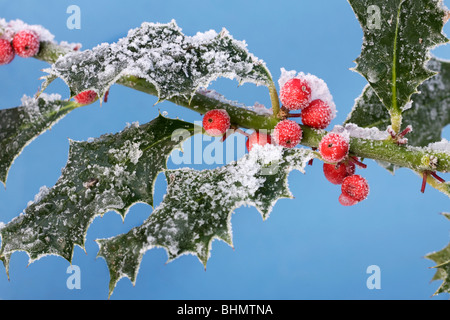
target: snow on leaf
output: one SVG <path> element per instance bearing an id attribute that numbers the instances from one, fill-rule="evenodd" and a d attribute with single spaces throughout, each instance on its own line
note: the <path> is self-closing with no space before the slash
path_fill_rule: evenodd
<path id="1" fill-rule="evenodd" d="M 408 144 L 415 146 L 427 146 L 428 144 L 440 141 L 443 128 L 450 123 L 450 62 L 434 58 L 428 62 L 428 67 L 432 70 L 438 72 L 437 74 L 419 86 L 419 93 L 412 95 L 412 106 L 403 112 L 403 127 L 412 126 L 413 131 L 407 134 Z M 373 88 L 367 85 L 360 97 L 356 99 L 355 104 L 345 123 L 353 123 L 364 128 L 370 128 L 375 127 L 381 130 L 386 130 L 390 123 L 390 116 L 375 93 Z"/>
<path id="2" fill-rule="evenodd" d="M 72 96 L 86 90 L 94 90 L 102 97 L 109 88 L 113 84 L 123 76 L 135 76 L 155 85 L 160 101 L 176 96 L 191 97 L 199 87 L 207 87 L 209 83 L 219 77 L 225 77 L 236 79 L 241 83 L 248 82 L 269 86 L 273 83 L 270 73 L 263 62 L 247 51 L 245 42 L 235 40 L 224 28 L 219 34 L 212 30 L 192 36 L 185 36 L 174 20 L 167 24 L 144 23 L 138 28 L 129 31 L 127 37 L 120 39 L 117 43 L 100 45 L 91 50 L 70 53 L 62 57 L 49 69 L 49 82 L 55 77 L 60 77 L 67 83 L 70 88 Z"/>
<path id="3" fill-rule="evenodd" d="M 442 250 L 435 252 L 431 253 L 425 256 L 436 263 L 436 272 L 431 281 L 442 280 L 443 282 L 434 295 L 442 293 L 450 293 L 450 244 Z M 443 215 L 450 220 L 450 213 L 444 213 Z"/>
<path id="4" fill-rule="evenodd" d="M 6 183 L 8 172 L 15 159 L 19 156 L 22 151 L 31 141 L 51 127 L 68 113 L 79 106 L 72 102 L 62 101 L 60 96 L 55 94 L 51 95 L 43 94 L 37 99 L 24 96 L 22 100 L 22 106 L 14 108 L 0 110 L 0 181 Z"/>
<path id="5" fill-rule="evenodd" d="M 265 220 L 268 216 L 273 206 L 279 198 L 292 198 L 287 182 L 288 173 L 295 169 L 303 172 L 308 161 L 314 157 L 313 152 L 305 149 L 284 149 L 278 146 L 267 145 L 263 147 L 255 146 L 250 153 L 239 160 L 217 169 L 199 171 L 190 169 L 167 170 L 166 177 L 168 182 L 167 193 L 162 202 L 142 225 L 132 229 L 127 233 L 110 238 L 97 240 L 100 248 L 98 255 L 106 260 L 110 273 L 110 295 L 121 277 L 127 277 L 135 284 L 140 263 L 145 252 L 155 247 L 165 248 L 170 262 L 183 254 L 195 254 L 205 266 L 210 255 L 211 246 L 214 239 L 220 239 L 232 246 L 231 216 L 234 210 L 243 205 L 255 206 Z"/>
<path id="6" fill-rule="evenodd" d="M 124 217 L 130 207 L 137 202 L 142 202 L 153 206 L 153 195 L 154 183 L 159 172 L 165 169 L 167 159 L 172 151 L 185 139 L 192 135 L 195 127 L 191 124 L 180 120 L 172 120 L 160 116 L 149 123 L 139 126 L 129 126 L 119 133 L 106 135 L 84 142 L 71 141 L 68 162 L 56 184 L 51 188 L 43 187 L 33 201 L 29 203 L 24 212 L 0 229 L 2 244 L 0 255 L 6 264 L 8 255 L 15 251 L 26 251 L 32 261 L 49 254 L 59 255 L 71 261 L 75 244 L 84 247 L 87 229 L 94 218 L 111 210 L 118 212 Z"/>
<path id="7" fill-rule="evenodd" d="M 424 81 L 436 73 L 426 68 L 426 63 L 430 58 L 429 53 L 430 49 L 449 40 L 442 33 L 445 13 L 441 0 L 349 0 L 363 30 L 364 36 L 361 55 L 355 61 L 357 65 L 354 69 L 366 78 L 376 94 L 389 112 L 401 113 L 410 101 L 411 95 L 415 93 L 418 86 Z"/>

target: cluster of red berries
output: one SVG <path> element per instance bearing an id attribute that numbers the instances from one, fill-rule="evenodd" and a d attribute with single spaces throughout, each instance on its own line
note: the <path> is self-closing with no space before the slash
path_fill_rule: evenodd
<path id="1" fill-rule="evenodd" d="M 322 157 L 326 162 L 323 166 L 323 171 L 327 180 L 336 185 L 341 185 L 341 194 L 338 201 L 345 206 L 352 206 L 365 199 L 366 199 L 369 193 L 369 186 L 366 179 L 359 175 L 355 175 L 355 164 L 365 169 L 366 165 L 362 163 L 355 157 L 349 156 L 349 142 L 347 138 L 338 133 L 331 132 L 324 136 L 319 144 L 319 151 Z"/>
<path id="2" fill-rule="evenodd" d="M 33 57 L 38 53 L 40 46 L 40 40 L 38 35 L 36 32 L 29 30 L 23 30 L 16 33 L 11 41 L 3 38 L 0 39 L 0 65 L 10 64 L 14 58 L 16 54 L 21 57 L 26 58 Z"/>
<path id="3" fill-rule="evenodd" d="M 350 206 L 363 200 L 368 196 L 369 188 L 367 181 L 359 175 L 355 175 L 355 164 L 363 168 L 367 167 L 355 157 L 349 156 L 349 139 L 340 133 L 331 132 L 324 136 L 319 145 L 319 151 L 324 161 L 323 171 L 326 178 L 333 184 L 341 185 L 341 194 L 338 201 L 343 205 Z M 310 85 L 305 79 L 293 78 L 284 84 L 280 91 L 280 99 L 282 103 L 282 109 L 289 115 L 289 111 L 301 110 L 301 114 L 294 117 L 301 117 L 304 125 L 317 129 L 325 129 L 331 122 L 333 115 L 333 109 L 328 103 L 320 99 L 311 100 L 312 90 Z M 272 144 L 272 140 L 277 144 L 287 148 L 293 148 L 301 142 L 303 133 L 301 127 L 297 122 L 286 118 L 278 123 L 274 129 L 272 136 L 256 131 L 250 135 L 243 132 L 247 136 L 246 147 L 250 152 L 254 145 Z M 231 126 L 230 116 L 224 109 L 216 109 L 206 112 L 203 118 L 203 127 L 207 134 L 218 137 L 224 136 Z"/>
<path id="4" fill-rule="evenodd" d="M 288 112 L 292 111 L 301 110 L 301 114 L 295 115 L 287 115 L 294 117 L 301 117 L 303 124 L 316 129 L 324 129 L 330 124 L 333 115 L 333 111 L 330 105 L 326 102 L 320 99 L 311 100 L 313 92 L 311 86 L 306 79 L 292 78 L 285 83 L 280 90 L 280 100 L 282 104 L 282 108 Z M 300 125 L 296 122 L 286 118 L 278 123 L 274 130 L 273 137 L 276 143 L 288 148 L 293 148 L 302 141 L 302 131 Z"/>
<path id="5" fill-rule="evenodd" d="M 332 119 L 333 113 L 331 106 L 323 100 L 317 99 L 311 101 L 312 91 L 310 84 L 305 80 L 296 78 L 292 78 L 284 84 L 280 91 L 280 98 L 282 105 L 282 109 L 289 111 L 301 110 L 301 116 L 303 124 L 317 129 L 324 129 L 329 125 Z M 278 123 L 273 132 L 272 136 L 261 132 L 256 131 L 248 137 L 246 145 L 249 152 L 255 144 L 262 145 L 271 144 L 272 140 L 277 144 L 287 148 L 293 148 L 301 142 L 303 133 L 301 127 L 297 122 L 290 119 L 284 119 Z M 203 126 L 207 134 L 214 136 L 223 136 L 230 127 L 230 118 L 226 111 L 221 109 L 208 111 L 204 116 L 203 121 Z M 292 115 L 292 117 L 298 117 L 298 115 Z"/>

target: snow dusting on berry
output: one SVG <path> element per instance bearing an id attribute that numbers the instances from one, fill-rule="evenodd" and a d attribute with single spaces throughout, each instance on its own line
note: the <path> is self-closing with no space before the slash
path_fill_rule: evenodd
<path id="1" fill-rule="evenodd" d="M 295 70 L 287 71 L 283 68 L 281 68 L 281 75 L 278 81 L 279 87 L 282 88 L 288 80 L 295 78 L 307 82 L 311 90 L 310 102 L 314 100 L 319 99 L 326 103 L 331 109 L 331 121 L 335 118 L 337 113 L 336 106 L 334 102 L 333 98 L 325 81 L 312 74 L 306 74 L 302 72 L 297 73 Z"/>
<path id="2" fill-rule="evenodd" d="M 0 39 L 0 65 L 10 64 L 9 63 L 14 59 L 15 55 L 15 53 L 10 41 L 5 39 Z"/>
<path id="3" fill-rule="evenodd" d="M 226 110 L 222 109 L 214 109 L 216 110 L 211 110 L 205 113 L 202 123 L 203 123 L 203 127 L 208 135 L 217 137 L 218 136 L 222 136 L 230 127 L 230 118 Z"/>
<path id="4" fill-rule="evenodd" d="M 12 41 L 15 35 L 21 31 L 26 30 L 34 32 L 38 37 L 41 42 L 58 43 L 54 40 L 55 36 L 48 30 L 40 25 L 30 25 L 18 19 L 9 21 L 8 22 L 4 19 L 0 17 L 0 33 L 2 37 L 7 40 Z M 72 51 L 81 49 L 82 45 L 79 43 L 69 43 L 65 41 L 61 41 L 58 45 L 63 49 L 65 49 L 68 51 Z"/>
<path id="5" fill-rule="evenodd" d="M 311 95 L 311 89 L 306 81 L 299 79 L 293 78 L 286 82 L 280 90 L 280 100 L 283 106 L 289 110 L 297 110 L 305 108 L 309 104 Z"/>
<path id="6" fill-rule="evenodd" d="M 280 145 L 287 148 L 292 148 L 299 144 L 302 139 L 302 132 L 301 128 L 298 123 L 292 120 L 286 119 L 278 123 L 274 129 L 272 136 L 276 144 Z"/>
<path id="7" fill-rule="evenodd" d="M 351 175 L 353 176 L 346 177 L 343 182 L 341 188 L 342 193 L 346 196 L 358 202 L 366 199 L 369 193 L 369 186 L 366 179 L 359 175 Z"/>
<path id="8" fill-rule="evenodd" d="M 317 129 L 324 129 L 331 123 L 332 117 L 332 111 L 330 107 L 326 103 L 319 99 L 315 99 L 307 107 L 302 110 L 301 115 L 302 120 L 303 124 Z"/>
<path id="9" fill-rule="evenodd" d="M 319 144 L 319 149 L 320 153 L 324 160 L 334 163 L 342 161 L 348 154 L 349 148 L 349 141 L 347 137 L 341 134 L 331 132 L 324 136 Z"/>
<path id="10" fill-rule="evenodd" d="M 12 41 L 16 34 L 22 31 L 31 31 L 35 33 L 39 37 L 40 41 L 54 42 L 54 35 L 50 33 L 50 31 L 39 25 L 29 25 L 22 21 L 18 19 L 16 20 L 12 20 L 8 22 L 4 19 L 0 19 L 0 29 L 4 29 L 4 34 L 1 36 Z"/>
<path id="11" fill-rule="evenodd" d="M 21 57 L 27 58 L 35 56 L 38 52 L 40 47 L 40 40 L 38 35 L 36 32 L 29 30 L 22 30 L 15 35 L 12 42 L 15 53 Z"/>

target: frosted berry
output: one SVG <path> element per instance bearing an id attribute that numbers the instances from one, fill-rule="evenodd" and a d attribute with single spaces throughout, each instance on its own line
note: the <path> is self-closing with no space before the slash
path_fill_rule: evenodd
<path id="1" fill-rule="evenodd" d="M 252 149 L 254 145 L 259 145 L 263 146 L 267 144 L 271 144 L 271 136 L 266 134 L 255 131 L 247 138 L 246 145 L 248 151 L 250 152 Z"/>
<path id="2" fill-rule="evenodd" d="M 342 184 L 344 179 L 349 176 L 353 175 L 355 172 L 355 164 L 351 162 L 347 163 L 343 163 L 333 164 L 324 163 L 323 168 L 324 175 L 327 180 L 333 184 L 339 185 Z"/>
<path id="3" fill-rule="evenodd" d="M 13 47 L 16 53 L 21 57 L 27 58 L 35 56 L 39 52 L 40 43 L 39 36 L 35 32 L 26 30 L 22 30 L 15 35 L 12 42 L 13 43 Z"/>
<path id="4" fill-rule="evenodd" d="M 280 99 L 284 107 L 290 110 L 297 110 L 305 108 L 309 104 L 311 96 L 311 89 L 307 82 L 300 79 L 295 78 L 286 82 L 280 90 Z"/>
<path id="5" fill-rule="evenodd" d="M 302 136 L 302 130 L 299 124 L 292 120 L 287 119 L 279 122 L 276 126 L 273 133 L 273 138 L 276 143 L 277 144 L 287 148 L 292 148 L 301 142 Z"/>
<path id="6" fill-rule="evenodd" d="M 93 102 L 97 99 L 97 94 L 95 91 L 91 90 L 87 90 L 85 91 L 84 91 L 74 97 L 75 101 L 80 104 L 89 104 Z"/>
<path id="7" fill-rule="evenodd" d="M 14 58 L 15 54 L 12 46 L 10 42 L 11 41 L 9 41 L 5 39 L 0 39 L 0 65 L 2 65 L 9 64 Z"/>
<path id="8" fill-rule="evenodd" d="M 220 109 L 211 110 L 206 112 L 203 118 L 203 127 L 208 135 L 217 137 L 218 136 L 222 136 L 230 127 L 231 121 L 230 123 L 230 118 L 226 110 Z"/>
<path id="9" fill-rule="evenodd" d="M 351 175 L 353 176 L 346 177 L 343 182 L 341 188 L 342 194 L 358 202 L 366 199 L 369 193 L 369 186 L 366 179 L 358 175 Z"/>
<path id="10" fill-rule="evenodd" d="M 358 203 L 359 202 L 355 200 L 343 193 L 339 196 L 339 201 L 341 205 L 346 206 L 352 206 Z"/>
<path id="11" fill-rule="evenodd" d="M 336 133 L 329 133 L 324 136 L 319 144 L 319 151 L 324 160 L 329 162 L 336 163 L 341 161 L 347 156 L 349 149 L 349 144 L 347 139 L 340 134 Z"/>
<path id="12" fill-rule="evenodd" d="M 301 115 L 303 124 L 317 129 L 324 129 L 331 123 L 332 117 L 332 110 L 330 106 L 320 99 L 316 99 L 311 102 L 307 107 L 302 110 Z"/>

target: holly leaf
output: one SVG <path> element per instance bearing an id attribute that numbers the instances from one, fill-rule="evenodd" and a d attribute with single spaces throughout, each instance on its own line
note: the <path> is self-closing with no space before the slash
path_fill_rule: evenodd
<path id="1" fill-rule="evenodd" d="M 169 24 L 143 23 L 139 28 L 129 31 L 127 37 L 120 39 L 117 43 L 100 45 L 93 49 L 80 52 L 72 52 L 60 58 L 47 70 L 49 74 L 46 85 L 57 77 L 63 79 L 71 89 L 71 97 L 85 90 L 95 90 L 102 98 L 111 85 L 124 76 L 133 76 L 144 79 L 155 86 L 158 92 L 159 101 L 177 96 L 191 98 L 199 87 L 207 87 L 209 83 L 219 77 L 225 77 L 237 80 L 241 83 L 252 82 L 258 85 L 273 86 L 273 80 L 263 61 L 257 58 L 247 51 L 245 42 L 237 41 L 224 29 L 219 33 L 212 30 L 204 33 L 198 33 L 193 37 L 184 35 L 173 19 Z"/>
<path id="2" fill-rule="evenodd" d="M 441 141 L 442 131 L 450 122 L 450 62 L 434 58 L 427 63 L 429 68 L 438 73 L 419 86 L 419 93 L 412 95 L 412 103 L 409 109 L 405 110 L 403 114 L 403 128 L 411 124 L 413 131 L 407 134 L 408 144 L 415 146 L 426 146 L 431 143 Z M 355 104 L 345 123 L 353 123 L 361 127 L 367 128 L 374 127 L 384 131 L 390 124 L 390 116 L 371 86 L 367 85 L 364 89 L 360 97 L 356 99 Z"/>
<path id="3" fill-rule="evenodd" d="M 370 86 L 390 113 L 400 114 L 410 101 L 411 95 L 415 93 L 417 88 L 421 83 L 436 73 L 426 68 L 426 62 L 430 59 L 429 50 L 440 44 L 446 43 L 448 39 L 442 34 L 445 14 L 441 0 L 394 0 L 390 1 L 378 0 L 349 0 L 363 30 L 364 36 L 361 55 L 356 60 L 356 65 L 354 69 L 368 80 Z"/>
<path id="4" fill-rule="evenodd" d="M 196 127 L 192 124 L 179 120 L 168 119 L 161 116 L 144 125 L 133 125 L 116 134 L 107 134 L 91 141 L 82 142 L 70 141 L 70 148 L 68 162 L 56 184 L 51 188 L 43 187 L 21 215 L 15 218 L 0 230 L 2 242 L 0 256 L 7 265 L 10 254 L 18 250 L 27 252 L 31 262 L 43 256 L 52 254 L 61 256 L 71 262 L 75 244 L 84 248 L 86 232 L 94 218 L 112 210 L 117 212 L 124 218 L 129 208 L 138 201 L 152 205 L 154 184 L 158 173 L 165 169 L 167 159 L 173 150 L 185 139 L 192 136 Z"/>
<path id="5" fill-rule="evenodd" d="M 433 281 L 440 280 L 444 281 L 434 294 L 435 295 L 442 293 L 450 293 L 450 244 L 440 251 L 431 253 L 426 256 L 426 258 L 431 260 L 436 263 L 436 272 L 432 280 Z M 444 213 L 443 215 L 450 220 L 450 213 Z"/>
<path id="6" fill-rule="evenodd" d="M 15 160 L 26 146 L 38 136 L 50 128 L 71 111 L 80 106 L 74 102 L 62 101 L 60 95 L 48 95 L 44 94 L 37 98 L 31 98 L 25 96 L 22 100 L 22 106 L 14 108 L 0 110 L 0 181 L 5 184 L 9 170 Z"/>
<path id="7" fill-rule="evenodd" d="M 304 173 L 304 167 L 314 156 L 312 151 L 304 149 L 286 149 L 270 145 L 264 147 L 254 147 L 251 152 L 238 161 L 216 169 L 199 171 L 190 169 L 167 170 L 166 177 L 168 182 L 167 193 L 162 202 L 142 225 L 132 229 L 127 233 L 110 238 L 97 240 L 100 249 L 98 255 L 106 260 L 110 273 L 110 282 L 109 289 L 111 295 L 118 281 L 123 277 L 128 277 L 134 284 L 142 258 L 146 251 L 160 246 L 166 250 L 170 261 L 185 254 L 195 254 L 205 267 L 210 254 L 213 239 L 219 239 L 232 246 L 231 216 L 234 210 L 243 205 L 255 206 L 265 220 L 268 217 L 273 206 L 278 199 L 292 197 L 287 184 L 287 177 L 290 171 L 296 169 Z"/>

